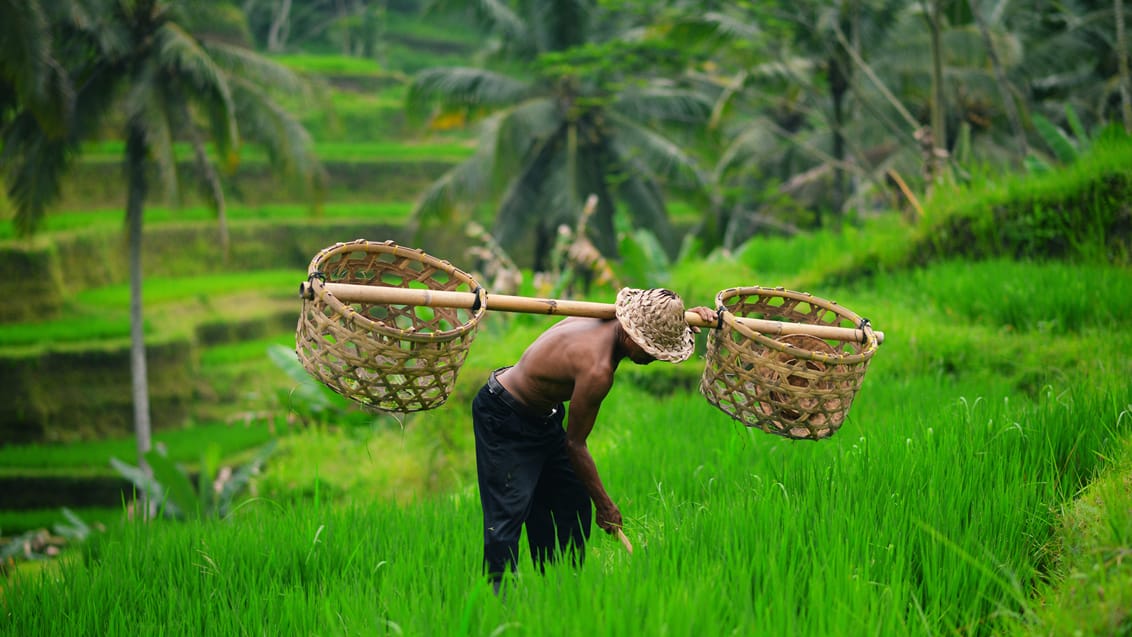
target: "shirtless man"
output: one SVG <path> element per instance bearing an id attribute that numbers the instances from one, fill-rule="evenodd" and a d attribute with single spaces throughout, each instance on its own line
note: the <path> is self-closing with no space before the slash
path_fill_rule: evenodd
<path id="1" fill-rule="evenodd" d="M 625 288 L 617 294 L 616 319 L 566 318 L 549 329 L 531 344 L 514 366 L 496 370 L 472 402 L 478 477 L 484 516 L 484 566 L 497 592 L 505 569 L 514 570 L 522 525 L 526 524 L 532 559 L 542 571 L 558 552 L 568 552 L 576 563 L 581 564 L 592 521 L 591 500 L 597 514 L 597 525 L 611 534 L 622 526 L 622 514 L 606 492 L 586 443 L 595 423 L 599 407 L 613 385 L 615 369 L 624 357 L 641 366 L 656 360 L 682 362 L 694 352 L 694 330 L 685 323 L 683 302 L 675 293 L 664 289 L 641 290 Z M 716 321 L 716 313 L 707 307 L 691 308 L 706 321 Z"/>

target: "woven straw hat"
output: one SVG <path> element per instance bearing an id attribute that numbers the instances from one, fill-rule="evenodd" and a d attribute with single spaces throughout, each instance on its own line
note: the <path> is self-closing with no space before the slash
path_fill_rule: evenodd
<path id="1" fill-rule="evenodd" d="M 616 304 L 616 317 L 625 331 L 643 350 L 658 360 L 673 362 L 681 362 L 688 359 L 694 350 L 694 333 L 685 320 L 685 310 L 683 302 L 677 294 L 667 289 L 644 289 L 622 288 L 618 294 Z"/>

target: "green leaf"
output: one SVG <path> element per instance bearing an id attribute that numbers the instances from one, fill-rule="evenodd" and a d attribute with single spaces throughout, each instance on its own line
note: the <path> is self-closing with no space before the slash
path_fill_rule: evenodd
<path id="1" fill-rule="evenodd" d="M 62 507 L 62 513 L 68 522 L 64 523 L 56 523 L 53 527 L 54 532 L 58 535 L 73 541 L 83 541 L 89 536 L 91 529 L 84 520 L 67 507 Z"/>
<path id="2" fill-rule="evenodd" d="M 1068 123 L 1079 145 L 1083 147 L 1087 145 L 1090 140 L 1088 133 L 1071 103 L 1066 102 L 1065 107 L 1065 112 Z"/>
<path id="3" fill-rule="evenodd" d="M 331 407 L 330 390 L 313 378 L 299 362 L 294 350 L 283 345 L 276 344 L 267 348 L 267 354 L 270 360 L 290 378 L 298 384 L 291 393 L 292 397 L 308 409 L 315 411 L 327 410 Z"/>
<path id="4" fill-rule="evenodd" d="M 1052 167 L 1046 162 L 1036 155 L 1030 154 L 1025 157 L 1023 163 L 1028 173 L 1033 174 L 1047 174 L 1052 171 Z"/>
<path id="5" fill-rule="evenodd" d="M 224 483 L 216 500 L 217 505 L 214 512 L 218 515 L 223 516 L 227 514 L 235 497 L 244 491 L 253 476 L 257 474 L 263 465 L 276 450 L 276 441 L 273 439 L 263 446 L 250 461 L 236 470 L 228 481 Z"/>
<path id="6" fill-rule="evenodd" d="M 192 484 L 185 472 L 166 456 L 155 449 L 144 454 L 146 459 L 154 473 L 154 478 L 167 492 L 170 502 L 184 516 L 192 518 L 199 518 L 202 512 L 200 500 L 194 489 Z"/>
<path id="7" fill-rule="evenodd" d="M 206 514 L 212 513 L 215 509 L 215 497 L 212 485 L 219 471 L 221 450 L 217 444 L 210 444 L 202 454 L 200 465 L 198 469 L 198 482 L 197 491 L 202 511 Z"/>
<path id="8" fill-rule="evenodd" d="M 428 107 L 436 103 L 450 109 L 457 108 L 468 111 L 481 107 L 494 108 L 512 105 L 526 97 L 531 91 L 530 85 L 502 74 L 478 68 L 466 67 L 429 68 L 417 74 L 409 88 L 406 103 L 408 115 L 418 117 L 429 112 Z"/>
<path id="9" fill-rule="evenodd" d="M 1042 115 L 1036 113 L 1033 118 L 1035 128 L 1060 162 L 1069 164 L 1076 160 L 1078 153 L 1072 142 L 1063 130 L 1056 126 Z"/>
<path id="10" fill-rule="evenodd" d="M 149 476 L 138 467 L 129 464 L 112 457 L 110 463 L 118 473 L 127 479 L 141 492 L 156 501 L 162 500 L 164 496 L 164 491 L 161 484 L 152 477 Z"/>

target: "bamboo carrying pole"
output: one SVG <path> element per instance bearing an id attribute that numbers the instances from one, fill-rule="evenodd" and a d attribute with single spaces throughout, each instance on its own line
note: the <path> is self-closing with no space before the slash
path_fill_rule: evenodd
<path id="1" fill-rule="evenodd" d="M 479 298 L 474 292 L 463 292 L 335 283 L 321 283 L 326 291 L 345 303 L 363 303 L 472 309 Z M 499 311 L 611 319 L 615 317 L 615 304 L 606 303 L 527 297 L 489 293 L 485 295 L 485 309 Z M 737 317 L 736 321 L 759 333 L 770 336 L 781 336 L 793 334 L 805 334 L 824 339 L 857 342 L 865 342 L 865 332 L 860 329 Z M 684 314 L 689 326 L 715 328 L 717 324 L 702 319 L 697 313 L 689 311 Z M 313 295 L 312 283 L 308 281 L 300 285 L 300 297 L 309 298 Z M 879 345 L 885 340 L 883 332 L 873 331 Z"/>

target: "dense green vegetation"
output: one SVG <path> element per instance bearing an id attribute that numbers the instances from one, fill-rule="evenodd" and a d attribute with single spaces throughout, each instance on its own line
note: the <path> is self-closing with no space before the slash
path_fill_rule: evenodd
<path id="1" fill-rule="evenodd" d="M 1125 634 L 1131 631 L 1132 428 L 1132 153 L 1119 85 L 1128 83 L 1112 18 L 1123 2 L 1002 4 L 996 9 L 960 2 L 446 2 L 426 13 L 416 0 L 202 1 L 184 25 L 214 52 L 242 42 L 310 83 L 269 93 L 297 128 L 199 147 L 187 128 L 152 135 L 141 288 L 157 447 L 188 474 L 168 503 L 201 498 L 273 443 L 274 452 L 231 507 L 142 522 L 130 485 L 110 461 L 139 462 L 130 428 L 130 294 L 121 221 L 128 192 L 121 165 L 139 150 L 120 136 L 137 109 L 108 110 L 103 124 L 67 140 L 69 171 L 29 237 L 19 211 L 29 193 L 11 185 L 12 166 L 60 168 L 19 153 L 28 107 L 47 144 L 68 119 L 56 100 L 74 90 L 61 74 L 98 61 L 51 48 L 69 35 L 58 20 L 93 34 L 81 9 L 147 5 L 96 0 L 48 3 L 0 0 L 0 61 L 0 169 L 10 188 L 0 200 L 0 252 L 7 305 L 0 313 L 0 376 L 11 393 L 1 412 L 0 486 L 0 635 L 149 633 L 276 634 Z M 623 366 L 590 443 L 607 488 L 624 513 L 634 555 L 596 530 L 584 568 L 535 573 L 526 555 L 501 600 L 479 579 L 480 525 L 468 404 L 490 369 L 511 364 L 553 318 L 493 313 L 483 322 L 448 403 L 432 411 L 402 416 L 369 413 L 318 387 L 293 359 L 296 289 L 314 252 L 335 241 L 397 239 L 484 276 L 465 225 L 474 219 L 504 236 L 525 277 L 518 293 L 536 297 L 561 288 L 533 277 L 560 223 L 574 226 L 585 194 L 601 190 L 601 218 L 589 230 L 624 285 L 666 285 L 697 305 L 736 285 L 783 286 L 843 302 L 887 334 L 841 431 L 822 443 L 795 443 L 740 426 L 698 393 L 703 351 L 684 365 Z M 299 200 L 306 179 L 270 172 L 284 142 L 307 135 L 324 176 L 313 200 Z M 216 82 L 195 51 L 168 46 L 151 62 L 180 51 L 176 70 Z M 225 195 L 185 187 L 201 174 L 200 149 Z M 174 123 L 215 124 L 215 102 Z M 600 284 L 574 295 L 609 302 L 616 289 Z M 142 72 L 122 104 L 134 104 L 150 78 Z M 671 222 L 674 231 L 663 251 L 651 239 Z M 87 43 L 113 58 L 111 38 Z M 91 525 L 80 534 L 65 506 Z"/>
<path id="2" fill-rule="evenodd" d="M 6 593 L 13 634 L 122 629 L 126 623 L 170 630 L 338 633 L 342 632 L 484 634 L 503 626 L 537 634 L 550 621 L 567 635 L 591 629 L 597 616 L 602 634 L 642 634 L 661 630 L 867 634 L 1047 631 L 1068 621 L 1041 601 L 1046 573 L 1077 569 L 1073 548 L 1059 545 L 1057 515 L 1094 476 L 1122 465 L 1132 406 L 1127 382 L 1132 334 L 1101 314 L 1084 317 L 1072 333 L 1016 320 L 1009 314 L 972 319 L 964 305 L 951 315 L 956 286 L 922 285 L 947 278 L 1009 300 L 1017 281 L 1001 275 L 1025 270 L 1038 286 L 1064 267 L 1006 262 L 956 268 L 949 264 L 881 278 L 864 288 L 822 289 L 875 319 L 888 335 L 845 426 L 833 439 L 818 444 L 789 442 L 738 426 L 690 391 L 659 398 L 622 382 L 604 409 L 593 450 L 627 517 L 627 530 L 638 549 L 630 558 L 613 539 L 595 538 L 584 570 L 555 569 L 542 578 L 526 562 L 502 604 L 476 578 L 479 516 L 466 455 L 439 471 L 425 453 L 441 433 L 468 445 L 466 400 L 395 423 L 336 433 L 311 431 L 283 438 L 281 455 L 259 480 L 260 494 L 223 521 L 125 526 L 95 538 L 74 561 L 12 583 Z M 487 368 L 510 361 L 544 318 L 511 328 L 488 327 L 477 339 L 457 396 L 466 399 Z M 1090 619 L 1098 634 L 1127 624 L 1128 582 L 1107 571 L 1082 574 L 1105 586 L 1107 617 Z M 1078 290 L 1051 286 L 1051 323 L 1075 321 Z M 1095 541 L 1093 551 L 1115 551 L 1127 532 L 1127 517 Z M 1099 268 L 1079 271 L 1085 285 L 1128 277 L 1128 272 Z M 1065 596 L 1089 597 L 1087 586 L 1076 579 Z M 409 504 L 379 503 L 390 486 Z M 712 287 L 727 286 L 731 272 L 720 268 Z M 437 493 L 426 481 L 438 478 L 448 484 Z"/>

